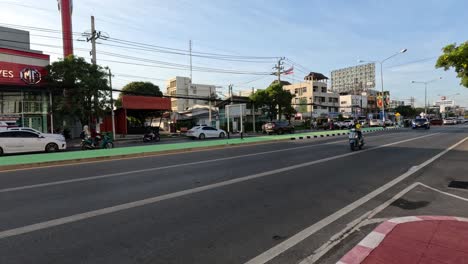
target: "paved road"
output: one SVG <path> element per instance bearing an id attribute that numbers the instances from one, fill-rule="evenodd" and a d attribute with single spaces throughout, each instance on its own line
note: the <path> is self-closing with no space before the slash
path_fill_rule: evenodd
<path id="1" fill-rule="evenodd" d="M 0 173 L 0 263 L 246 263 L 298 263 L 351 221 L 391 197 L 413 180 L 411 174 L 400 178 L 410 169 L 430 159 L 468 136 L 468 126 L 446 128 L 434 128 L 429 131 L 395 130 L 366 135 L 365 151 L 350 152 L 345 138 L 301 140 L 171 155 Z M 394 179 L 402 179 L 393 185 L 387 184 Z"/>

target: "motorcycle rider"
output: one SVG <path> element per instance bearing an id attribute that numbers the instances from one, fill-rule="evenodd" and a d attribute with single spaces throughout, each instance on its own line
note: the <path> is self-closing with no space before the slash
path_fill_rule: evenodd
<path id="1" fill-rule="evenodd" d="M 356 132 L 357 132 L 359 139 L 360 140 L 362 140 L 362 132 L 361 128 L 362 128 L 361 124 L 357 121 L 356 120 L 355 125 L 354 127 Z"/>

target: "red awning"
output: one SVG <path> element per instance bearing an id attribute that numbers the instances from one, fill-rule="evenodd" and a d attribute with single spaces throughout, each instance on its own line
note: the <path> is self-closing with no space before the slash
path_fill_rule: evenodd
<path id="1" fill-rule="evenodd" d="M 122 108 L 126 109 L 137 110 L 171 110 L 171 102 L 170 98 L 155 97 L 143 96 L 135 96 L 124 95 L 122 98 Z"/>

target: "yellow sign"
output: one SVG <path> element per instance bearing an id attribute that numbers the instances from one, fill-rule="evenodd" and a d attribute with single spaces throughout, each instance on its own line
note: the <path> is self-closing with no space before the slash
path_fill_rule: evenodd
<path id="1" fill-rule="evenodd" d="M 399 114 L 398 112 L 394 115 L 398 117 L 401 116 L 400 113 Z"/>

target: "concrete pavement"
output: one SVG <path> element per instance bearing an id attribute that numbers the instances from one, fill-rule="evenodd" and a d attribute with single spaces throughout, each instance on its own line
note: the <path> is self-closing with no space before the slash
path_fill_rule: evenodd
<path id="1" fill-rule="evenodd" d="M 432 129 L 428 131 L 397 130 L 390 132 L 367 135 L 365 151 L 350 153 L 346 138 L 295 141 L 171 155 L 17 171 L 0 173 L 0 198 L 2 202 L 0 214 L 0 263 L 245 263 L 298 263 L 354 219 L 391 197 L 414 179 L 412 175 L 333 221 L 328 222 L 315 232 L 291 243 L 285 243 L 298 234 L 372 192 L 468 136 L 466 127 Z M 283 243 L 282 251 L 270 250 Z M 270 252 L 267 257 L 260 257 L 266 252 Z"/>

